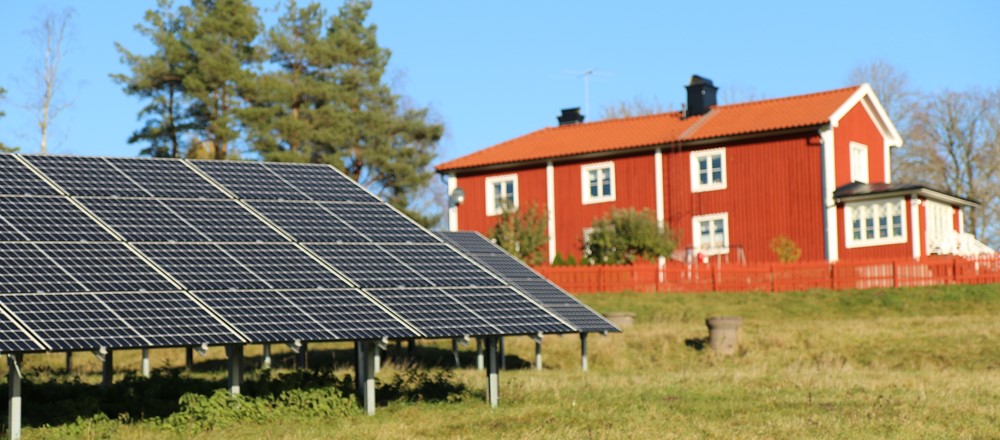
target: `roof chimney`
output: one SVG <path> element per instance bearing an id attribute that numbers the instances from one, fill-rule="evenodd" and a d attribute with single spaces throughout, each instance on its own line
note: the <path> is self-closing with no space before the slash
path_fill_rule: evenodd
<path id="1" fill-rule="evenodd" d="M 562 115 L 557 117 L 560 126 L 581 123 L 584 121 L 584 115 L 580 114 L 580 107 L 561 109 Z"/>
<path id="2" fill-rule="evenodd" d="M 691 78 L 690 84 L 686 86 L 687 92 L 687 117 L 702 115 L 708 112 L 711 106 L 716 106 L 716 93 L 718 88 L 714 86 L 711 80 L 694 74 Z"/>

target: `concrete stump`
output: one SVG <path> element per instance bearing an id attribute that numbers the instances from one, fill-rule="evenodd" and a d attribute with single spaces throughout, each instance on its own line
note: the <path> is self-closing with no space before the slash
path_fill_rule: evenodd
<path id="1" fill-rule="evenodd" d="M 709 330 L 709 343 L 713 350 L 718 353 L 724 355 L 733 355 L 738 349 L 738 331 L 742 324 L 742 318 L 738 317 L 711 317 L 705 320 Z"/>

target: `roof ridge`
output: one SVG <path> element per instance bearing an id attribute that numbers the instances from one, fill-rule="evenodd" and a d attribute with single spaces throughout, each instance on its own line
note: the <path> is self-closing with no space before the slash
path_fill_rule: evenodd
<path id="1" fill-rule="evenodd" d="M 818 96 L 840 93 L 849 90 L 854 90 L 862 86 L 860 85 L 851 86 L 818 92 L 772 98 L 728 104 L 713 106 L 713 108 L 730 108 L 747 106 L 780 101 L 790 101 L 810 98 Z"/>

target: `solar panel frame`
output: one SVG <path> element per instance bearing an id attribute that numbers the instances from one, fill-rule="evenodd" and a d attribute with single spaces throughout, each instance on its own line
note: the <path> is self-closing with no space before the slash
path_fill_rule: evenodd
<path id="1" fill-rule="evenodd" d="M 25 155 L 24 158 L 71 196 L 128 197 L 150 197 L 151 195 L 130 178 L 121 172 L 107 161 L 99 157 L 65 156 L 47 156 Z"/>
<path id="2" fill-rule="evenodd" d="M 228 190 L 237 197 L 241 199 L 286 200 L 310 200 L 309 196 L 282 179 L 258 162 L 242 161 L 215 161 L 197 160 L 189 162 Z"/>
<path id="3" fill-rule="evenodd" d="M 503 286 L 504 282 L 499 279 L 447 245 L 442 243 L 432 244 L 381 244 L 380 247 L 422 277 L 429 280 L 435 285 L 441 287 L 452 287 Z"/>
<path id="4" fill-rule="evenodd" d="M 208 241 L 207 237 L 186 220 L 177 215 L 167 206 L 155 199 L 92 198 L 77 198 L 77 200 L 103 222 L 114 230 L 128 241 L 137 242 L 199 242 Z"/>
<path id="5" fill-rule="evenodd" d="M 288 241 L 270 226 L 245 208 L 237 202 L 232 200 L 206 200 L 164 199 L 159 202 L 167 207 L 176 215 L 192 226 L 210 241 L 215 242 L 283 242 Z"/>
<path id="6" fill-rule="evenodd" d="M 181 160 L 173 159 L 131 158 L 109 158 L 105 160 L 124 175 L 129 177 L 139 186 L 155 198 L 225 199 L 230 197 L 189 167 Z"/>
<path id="7" fill-rule="evenodd" d="M 40 249 L 65 272 L 69 274 L 88 291 L 116 292 L 125 291 L 154 291 L 175 290 L 174 285 L 151 266 L 131 252 L 123 243 L 74 242 L 70 243 L 54 243 L 40 242 L 35 245 Z"/>
<path id="8" fill-rule="evenodd" d="M 575 330 L 545 309 L 512 288 L 507 286 L 498 287 L 476 287 L 442 288 L 441 290 L 450 295 L 500 330 L 500 334 L 571 333 Z"/>
<path id="9" fill-rule="evenodd" d="M 23 238 L 11 240 L 12 241 L 118 241 L 114 237 L 83 211 L 64 197 L 20 196 L 0 197 L 0 216 L 5 224 Z"/>
<path id="10" fill-rule="evenodd" d="M 363 288 L 424 287 L 435 286 L 432 282 L 413 271 L 410 267 L 395 259 L 392 255 L 377 244 L 365 243 L 321 244 L 306 244 L 306 248 L 313 252 L 357 285 Z"/>
<path id="11" fill-rule="evenodd" d="M 409 219 L 386 204 L 368 203 L 345 203 L 323 202 L 318 204 L 332 215 L 358 232 L 372 242 L 381 243 L 408 243 L 412 242 L 427 243 L 440 243 L 439 239 Z"/>
<path id="12" fill-rule="evenodd" d="M 262 163 L 268 170 L 281 177 L 281 179 L 308 196 L 311 200 L 324 201 L 353 202 L 368 202 L 381 203 L 379 199 L 352 180 L 329 165 L 315 164 L 298 164 L 274 162 Z"/>
<path id="13" fill-rule="evenodd" d="M 90 293 L 56 293 L 54 294 L 16 294 L 0 295 L 0 301 L 14 316 L 55 350 L 84 350 L 101 348 L 133 348 L 149 346 L 148 342 L 125 322 Z"/>
<path id="14" fill-rule="evenodd" d="M 366 291 L 428 337 L 453 337 L 495 335 L 501 333 L 498 329 L 447 293 L 438 288 L 401 288 L 397 289 L 367 289 Z"/>
<path id="15" fill-rule="evenodd" d="M 64 270 L 51 258 L 33 243 L 16 243 L 0 242 L 0 293 L 70 292 L 84 290 L 83 286 L 71 275 Z"/>
<path id="16" fill-rule="evenodd" d="M 175 346 L 190 346 L 203 344 L 231 344 L 245 342 L 240 336 L 233 332 L 188 296 L 186 292 L 128 292 L 124 293 L 102 292 L 93 292 L 94 296 L 134 330 L 140 336 L 148 341 L 148 346 L 166 347 Z"/>
<path id="17" fill-rule="evenodd" d="M 15 322 L 13 318 L 5 311 L 0 311 L 0 353 L 31 352 L 45 351 L 46 347 L 42 345 L 32 336 Z"/>
<path id="18" fill-rule="evenodd" d="M 369 239 L 315 202 L 303 202 L 260 200 L 247 202 L 253 208 L 299 242 L 354 243 L 370 242 Z"/>
<path id="19" fill-rule="evenodd" d="M 11 195 L 60 195 L 60 193 L 48 183 L 26 166 L 13 155 L 9 154 L 0 154 L 0 194 Z"/>

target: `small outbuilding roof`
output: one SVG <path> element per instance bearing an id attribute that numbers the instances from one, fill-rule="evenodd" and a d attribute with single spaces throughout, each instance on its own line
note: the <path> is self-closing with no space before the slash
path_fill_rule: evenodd
<path id="1" fill-rule="evenodd" d="M 931 188 L 918 184 L 892 183 L 868 183 L 854 182 L 837 188 L 834 192 L 834 198 L 838 203 L 856 201 L 860 201 L 915 194 L 925 198 L 938 201 L 955 206 L 981 207 L 979 202 L 954 195 L 947 192 Z"/>

